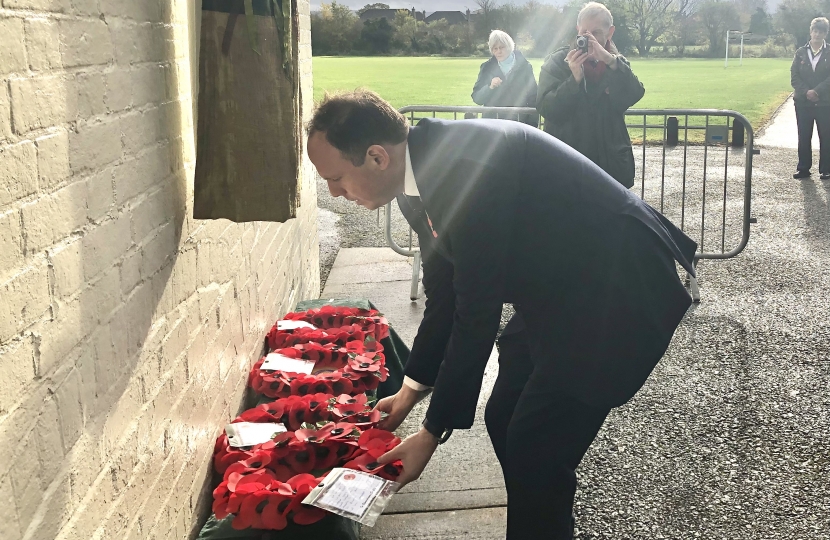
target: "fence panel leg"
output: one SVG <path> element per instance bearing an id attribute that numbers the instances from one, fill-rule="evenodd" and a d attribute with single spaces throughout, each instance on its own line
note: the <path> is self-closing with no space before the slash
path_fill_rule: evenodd
<path id="1" fill-rule="evenodd" d="M 415 302 L 419 297 L 418 290 L 420 273 L 421 261 L 421 255 L 420 251 L 416 251 L 413 258 L 412 267 L 412 279 L 411 284 L 410 299 Z"/>
<path id="2" fill-rule="evenodd" d="M 696 277 L 687 274 L 687 277 L 689 285 L 690 293 L 692 297 L 694 303 L 700 303 L 700 291 Z"/>

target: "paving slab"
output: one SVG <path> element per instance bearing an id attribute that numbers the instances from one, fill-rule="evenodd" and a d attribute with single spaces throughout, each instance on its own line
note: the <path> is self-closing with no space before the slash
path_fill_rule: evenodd
<path id="1" fill-rule="evenodd" d="M 361 538 L 368 540 L 381 539 L 385 540 L 412 539 L 426 540 L 433 539 L 456 539 L 463 538 L 467 540 L 504 539 L 506 530 L 506 508 L 489 508 L 483 509 L 391 515 L 382 515 L 373 528 L 362 527 Z"/>
<path id="2" fill-rule="evenodd" d="M 792 94 L 778 110 L 762 132 L 756 141 L 757 146 L 798 149 L 798 142 L 797 127 L 794 103 Z M 812 147 L 814 151 L 818 151 L 819 147 L 818 131 L 814 129 L 812 141 Z"/>

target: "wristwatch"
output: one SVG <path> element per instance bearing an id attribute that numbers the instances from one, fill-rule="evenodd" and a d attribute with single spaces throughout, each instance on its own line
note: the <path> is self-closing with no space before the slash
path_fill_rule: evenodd
<path id="1" fill-rule="evenodd" d="M 427 431 L 438 439 L 438 443 L 442 444 L 448 440 L 453 431 L 452 429 L 448 429 L 437 426 L 429 422 L 428 418 L 424 418 L 422 425 Z"/>

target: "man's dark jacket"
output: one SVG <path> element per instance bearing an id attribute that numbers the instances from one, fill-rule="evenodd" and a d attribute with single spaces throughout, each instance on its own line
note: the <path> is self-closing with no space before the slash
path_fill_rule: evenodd
<path id="1" fill-rule="evenodd" d="M 633 73 L 627 60 L 619 55 L 617 69 L 607 68 L 599 81 L 595 83 L 587 82 L 587 77 L 577 84 L 565 59 L 570 48 L 563 48 L 549 55 L 540 72 L 536 108 L 545 120 L 544 129 L 586 156 L 626 187 L 630 187 L 634 184 L 635 170 L 633 153 L 624 115 L 625 111 L 639 101 L 644 95 L 644 87 Z"/>
<path id="2" fill-rule="evenodd" d="M 661 215 L 579 153 L 544 132 L 514 121 L 488 120 L 473 122 L 425 119 L 412 128 L 407 142 L 421 199 L 399 195 L 398 204 L 419 237 L 423 257 L 426 309 L 404 373 L 416 381 L 435 388 L 427 416 L 434 424 L 448 428 L 467 428 L 472 425 L 483 375 L 499 325 L 503 302 L 519 304 L 530 335 L 535 337 L 534 363 L 548 375 L 552 385 L 587 403 L 610 407 L 622 404 L 635 394 L 661 357 L 691 301 L 677 274 L 675 260 L 691 273 L 696 244 Z"/>
<path id="3" fill-rule="evenodd" d="M 492 57 L 481 65 L 479 74 L 473 89 L 473 99 L 478 105 L 498 107 L 535 107 L 537 90 L 537 85 L 532 66 L 519 51 L 514 50 L 515 60 L 514 66 L 507 75 L 503 73 L 496 58 Z M 539 122 L 538 113 L 531 114 L 499 115 L 498 118 L 520 121 L 537 127 Z M 487 92 L 486 97 L 477 101 L 476 96 L 477 91 L 486 86 L 488 87 L 494 77 L 499 77 L 503 81 L 501 85 Z M 483 118 L 497 118 L 496 113 L 484 113 Z"/>
<path id="4" fill-rule="evenodd" d="M 810 46 L 809 42 L 796 51 L 791 68 L 791 84 L 794 89 L 793 99 L 797 106 L 830 106 L 830 47 L 824 46 L 814 72 L 810 59 Z M 816 91 L 819 96 L 819 102 L 812 102 L 807 99 L 806 92 L 811 89 Z"/>

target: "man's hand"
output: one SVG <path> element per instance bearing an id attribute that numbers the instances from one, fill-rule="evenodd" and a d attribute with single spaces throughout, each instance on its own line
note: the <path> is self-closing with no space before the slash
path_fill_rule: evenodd
<path id="1" fill-rule="evenodd" d="M 494 89 L 498 87 L 503 83 L 502 79 L 498 77 L 494 77 L 491 81 L 490 86 L 491 89 Z"/>
<path id="2" fill-rule="evenodd" d="M 807 91 L 806 95 L 807 99 L 811 101 L 812 102 L 817 102 L 819 101 L 819 97 L 818 93 L 814 90 L 813 91 L 812 89 Z"/>
<path id="3" fill-rule="evenodd" d="M 411 411 L 413 407 L 425 397 L 430 392 L 420 392 L 415 390 L 404 384 L 396 394 L 382 399 L 376 404 L 375 409 L 384 412 L 389 415 L 378 424 L 378 428 L 390 431 L 397 429 Z"/>
<path id="4" fill-rule="evenodd" d="M 423 428 L 419 431 L 408 437 L 399 445 L 379 458 L 378 463 L 382 465 L 397 460 L 402 460 L 403 470 L 399 477 L 395 479 L 402 487 L 410 482 L 418 479 L 433 455 L 439 443 L 436 437 Z"/>
<path id="5" fill-rule="evenodd" d="M 569 51 L 565 58 L 565 61 L 569 66 L 574 78 L 577 83 L 581 82 L 583 78 L 583 72 L 582 65 L 590 55 L 578 49 L 574 49 Z"/>
<path id="6" fill-rule="evenodd" d="M 600 44 L 592 34 L 586 32 L 585 36 L 588 38 L 588 49 L 589 57 L 599 62 L 603 62 L 607 65 L 611 65 L 615 60 L 615 56 L 605 49 L 604 45 Z"/>

